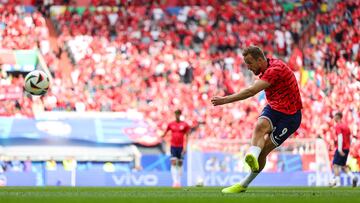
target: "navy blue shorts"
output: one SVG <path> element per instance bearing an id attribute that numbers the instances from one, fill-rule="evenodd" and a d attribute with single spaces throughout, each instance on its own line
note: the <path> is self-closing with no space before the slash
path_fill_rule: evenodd
<path id="1" fill-rule="evenodd" d="M 171 159 L 175 158 L 179 159 L 183 159 L 182 155 L 183 147 L 175 147 L 171 146 Z"/>
<path id="2" fill-rule="evenodd" d="M 334 156 L 333 160 L 333 164 L 335 164 L 341 166 L 345 166 L 347 161 L 348 153 L 349 155 L 349 150 L 343 150 L 343 151 L 345 154 L 345 156 L 341 156 L 338 151 L 339 150 L 336 150 Z"/>
<path id="3" fill-rule="evenodd" d="M 263 110 L 259 118 L 263 118 L 268 120 L 269 121 L 271 126 L 272 132 L 270 135 L 271 140 L 275 146 L 279 146 L 298 129 L 301 123 L 302 116 L 301 111 L 302 110 L 298 110 L 295 114 L 289 115 L 272 109 L 268 104 Z"/>

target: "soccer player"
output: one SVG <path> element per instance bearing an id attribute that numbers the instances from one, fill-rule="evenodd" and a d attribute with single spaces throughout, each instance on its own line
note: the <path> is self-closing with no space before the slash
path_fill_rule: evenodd
<path id="1" fill-rule="evenodd" d="M 176 120 L 168 124 L 167 128 L 162 137 L 166 136 L 169 131 L 171 131 L 171 171 L 173 183 L 173 187 L 181 187 L 182 164 L 183 156 L 185 152 L 186 143 L 188 135 L 189 135 L 190 127 L 186 122 L 180 120 L 181 112 L 182 114 L 181 110 L 176 110 L 175 112 L 175 116 Z"/>
<path id="2" fill-rule="evenodd" d="M 248 186 L 263 169 L 266 163 L 266 157 L 272 150 L 279 146 L 291 135 L 299 128 L 301 121 L 302 113 L 301 115 L 302 103 L 298 85 L 295 76 L 290 68 L 283 61 L 276 59 L 266 58 L 262 50 L 258 47 L 254 46 L 249 46 L 243 52 L 244 61 L 247 65 L 249 70 L 259 77 L 253 84 L 237 93 L 225 97 L 216 96 L 211 99 L 212 104 L 216 106 L 230 103 L 246 99 L 251 97 L 263 90 L 265 91 L 268 104 L 263 110 L 257 121 L 252 137 L 251 146 L 245 156 L 245 161 L 249 166 L 251 171 L 243 180 L 236 184 L 223 189 L 221 193 L 235 193 L 244 192 Z"/>
<path id="3" fill-rule="evenodd" d="M 350 168 L 346 166 L 347 158 L 349 153 L 351 132 L 349 128 L 346 124 L 342 122 L 342 118 L 343 116 L 341 112 L 337 112 L 334 117 L 334 120 L 336 124 L 335 128 L 335 132 L 337 137 L 337 141 L 335 142 L 336 146 L 336 150 L 333 159 L 333 165 L 334 177 L 332 185 L 333 187 L 337 187 L 341 186 L 340 175 L 340 173 L 342 170 L 351 178 L 353 187 L 356 187 L 358 179 L 353 174 L 350 170 Z"/>

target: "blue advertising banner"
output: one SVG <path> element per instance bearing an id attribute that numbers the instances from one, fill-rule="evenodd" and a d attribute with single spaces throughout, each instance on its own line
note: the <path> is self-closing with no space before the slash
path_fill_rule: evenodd
<path id="1" fill-rule="evenodd" d="M 43 119 L 20 118 L 0 117 L 0 139 L 24 138 L 31 139 L 56 139 L 60 138 L 72 140 L 80 140 L 101 143 L 107 143 L 124 144 L 137 143 L 150 146 L 160 143 L 160 138 L 155 134 L 155 130 L 150 128 L 148 124 L 142 120 L 137 119 L 125 118 L 77 118 Z"/>
<path id="2" fill-rule="evenodd" d="M 75 172 L 58 170 L 49 172 L 46 173 L 44 185 L 37 184 L 37 174 L 30 172 L 8 172 L 1 174 L 1 178 L 6 177 L 7 186 L 118 186 L 122 187 L 133 186 L 172 186 L 172 181 L 170 172 L 136 172 L 122 173 L 124 172 L 108 173 L 100 170 L 78 171 L 73 171 Z M 264 172 L 259 175 L 250 186 L 319 186 L 319 181 L 322 186 L 327 185 L 332 177 L 332 174 L 319 174 L 312 172 L 288 172 L 276 173 Z M 239 182 L 247 173 L 229 173 L 215 172 L 213 173 L 207 173 L 202 179 L 198 179 L 198 185 L 205 186 L 228 186 Z M 343 186 L 350 186 L 351 182 L 349 178 L 346 174 L 341 174 L 341 181 Z M 185 173 L 182 178 L 182 186 L 196 186 L 192 184 L 187 184 L 187 174 Z M 356 176 L 360 177 L 357 172 Z"/>
<path id="3" fill-rule="evenodd" d="M 37 174 L 32 172 L 5 172 L 7 173 L 0 174 L 0 179 L 5 179 L 6 181 L 6 186 L 36 186 L 37 184 Z"/>
<path id="4" fill-rule="evenodd" d="M 96 170 L 97 169 L 93 170 L 82 171 L 77 173 L 76 176 L 76 186 L 112 186 L 106 184 L 106 179 L 105 177 L 107 173 L 100 169 Z"/>
<path id="5" fill-rule="evenodd" d="M 140 172 L 135 172 L 133 173 L 106 173 L 105 178 L 106 186 L 170 186 L 172 185 L 172 181 L 170 172 L 150 172 L 146 173 Z M 182 182 L 183 182 L 183 185 L 186 185 L 186 181 L 185 183 L 186 178 L 186 174 L 184 174 Z"/>
<path id="6" fill-rule="evenodd" d="M 275 173 L 267 172 L 265 173 L 261 173 L 251 184 L 251 186 L 308 186 L 311 182 L 312 176 L 316 175 L 315 173 L 307 172 L 293 172 L 289 173 L 287 172 L 279 173 Z M 203 185 L 208 186 L 226 186 L 238 183 L 248 174 L 246 173 L 232 173 L 215 172 L 211 173 L 207 173 L 203 178 Z"/>
<path id="7" fill-rule="evenodd" d="M 72 174 L 70 171 L 61 170 L 57 170 L 55 171 L 46 171 L 45 174 L 45 185 L 48 186 L 71 186 Z"/>

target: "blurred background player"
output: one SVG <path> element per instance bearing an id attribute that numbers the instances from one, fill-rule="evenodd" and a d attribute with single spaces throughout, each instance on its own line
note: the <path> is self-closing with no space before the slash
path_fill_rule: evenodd
<path id="1" fill-rule="evenodd" d="M 247 99 L 254 96 L 260 91 L 265 90 L 266 98 L 268 103 L 263 110 L 257 122 L 252 136 L 251 145 L 248 152 L 245 157 L 245 161 L 249 166 L 252 172 L 239 183 L 222 190 L 223 193 L 235 193 L 244 192 L 253 179 L 261 172 L 265 165 L 267 155 L 274 149 L 279 146 L 291 135 L 299 128 L 301 121 L 302 113 L 301 115 L 302 103 L 297 81 L 293 72 L 283 61 L 276 59 L 272 59 L 266 58 L 262 50 L 258 47 L 254 46 L 250 46 L 243 51 L 244 60 L 247 65 L 249 70 L 260 78 L 250 87 L 244 89 L 238 93 L 223 97 L 215 97 L 210 101 L 216 106 Z"/>
<path id="2" fill-rule="evenodd" d="M 176 120 L 169 123 L 166 130 L 163 135 L 162 137 L 165 137 L 170 130 L 171 132 L 171 149 L 170 147 L 171 155 L 171 171 L 173 182 L 173 187 L 181 187 L 181 180 L 182 170 L 183 156 L 185 152 L 187 139 L 188 134 L 189 136 L 190 126 L 185 122 L 180 119 L 182 113 L 180 109 L 175 111 L 175 116 Z"/>
<path id="3" fill-rule="evenodd" d="M 5 157 L 0 155 L 0 187 L 2 186 L 6 186 L 7 179 L 5 173 L 7 169 L 7 163 L 5 159 Z"/>
<path id="4" fill-rule="evenodd" d="M 357 186 L 358 178 L 355 176 L 353 174 L 350 170 L 350 168 L 346 166 L 346 164 L 349 152 L 351 139 L 351 133 L 350 128 L 346 124 L 342 122 L 342 118 L 343 116 L 341 112 L 339 112 L 335 114 L 334 118 L 335 124 L 336 122 L 335 128 L 335 132 L 337 137 L 337 141 L 335 143 L 336 148 L 333 160 L 333 165 L 334 177 L 332 185 L 333 187 L 337 187 L 341 186 L 340 176 L 340 172 L 343 171 L 349 176 L 352 181 L 352 186 L 355 187 Z"/>

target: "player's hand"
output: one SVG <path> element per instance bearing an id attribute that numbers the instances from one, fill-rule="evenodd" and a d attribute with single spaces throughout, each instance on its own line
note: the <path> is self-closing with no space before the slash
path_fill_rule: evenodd
<path id="1" fill-rule="evenodd" d="M 224 97 L 216 96 L 212 98 L 211 101 L 214 106 L 222 105 L 227 103 L 226 98 Z"/>
<path id="2" fill-rule="evenodd" d="M 345 153 L 343 151 L 339 151 L 339 153 L 341 156 L 345 156 Z"/>

